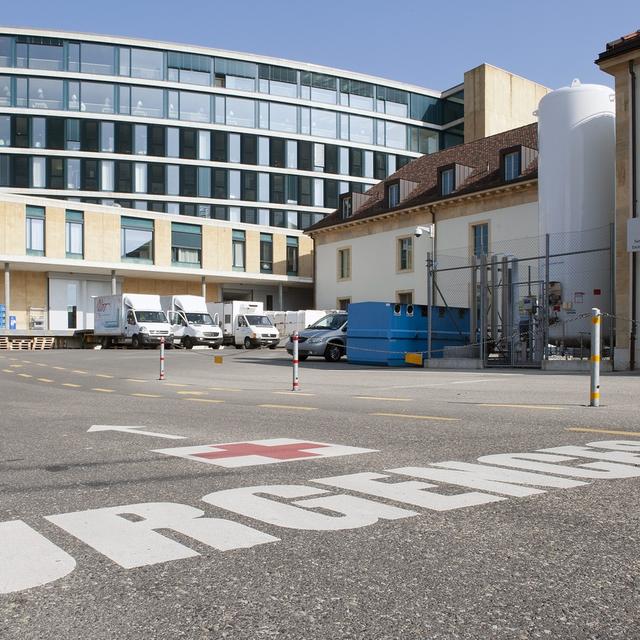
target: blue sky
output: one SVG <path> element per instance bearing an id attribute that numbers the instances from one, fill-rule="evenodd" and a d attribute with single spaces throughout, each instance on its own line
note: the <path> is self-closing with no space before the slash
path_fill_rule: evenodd
<path id="1" fill-rule="evenodd" d="M 538 0 L 531 2 L 496 0 L 461 0 L 454 2 L 423 0 L 386 1 L 378 0 L 194 0 L 187 1 L 143 0 L 57 0 L 4 0 L 0 20 L 4 25 L 54 28 L 188 43 L 317 63 L 414 83 L 434 89 L 445 89 L 462 81 L 464 71 L 485 61 L 552 87 L 563 86 L 577 76 L 584 82 L 612 83 L 610 77 L 600 72 L 592 62 L 608 41 L 640 28 L 640 5 L 637 0 L 615 0 L 611 2 L 588 0 Z"/>

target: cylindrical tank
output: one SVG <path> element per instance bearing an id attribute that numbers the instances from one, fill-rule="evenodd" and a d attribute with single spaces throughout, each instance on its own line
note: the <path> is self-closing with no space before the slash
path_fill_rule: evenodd
<path id="1" fill-rule="evenodd" d="M 563 87 L 544 96 L 540 102 L 538 111 L 539 129 L 539 229 L 543 254 L 546 234 L 550 234 L 550 255 L 584 250 L 610 247 L 610 224 L 614 222 L 615 200 L 615 107 L 613 90 L 606 86 L 582 83 L 575 79 L 569 87 Z M 590 332 L 590 318 L 577 319 L 583 313 L 589 314 L 593 306 L 610 313 L 612 296 L 609 251 L 601 251 L 550 258 L 549 335 L 554 341 L 563 340 L 566 345 L 579 344 Z"/>

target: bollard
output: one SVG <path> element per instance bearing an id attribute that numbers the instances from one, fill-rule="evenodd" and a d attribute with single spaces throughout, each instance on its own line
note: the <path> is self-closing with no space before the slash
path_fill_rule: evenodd
<path id="1" fill-rule="evenodd" d="M 165 380 L 165 341 L 164 337 L 161 337 L 160 342 L 160 371 L 159 380 Z"/>
<path id="2" fill-rule="evenodd" d="M 295 331 L 292 336 L 293 346 L 293 382 L 292 391 L 299 391 L 299 376 L 298 372 L 299 362 L 299 336 L 298 331 Z"/>
<path id="3" fill-rule="evenodd" d="M 599 308 L 592 308 L 591 348 L 590 402 L 590 406 L 595 407 L 599 407 L 600 403 L 600 347 L 601 314 Z"/>

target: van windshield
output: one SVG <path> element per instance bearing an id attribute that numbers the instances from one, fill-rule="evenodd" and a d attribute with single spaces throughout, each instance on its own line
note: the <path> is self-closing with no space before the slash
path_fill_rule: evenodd
<path id="1" fill-rule="evenodd" d="M 347 321 L 347 314 L 330 314 L 325 316 L 308 327 L 310 329 L 315 329 L 336 330 L 341 328 L 343 324 Z"/>
<path id="2" fill-rule="evenodd" d="M 138 323 L 166 323 L 167 321 L 165 314 L 161 311 L 144 311 L 136 310 L 135 313 Z"/>
<path id="3" fill-rule="evenodd" d="M 270 320 L 267 316 L 255 315 L 246 315 L 245 317 L 249 325 L 254 326 L 273 326 Z"/>
<path id="4" fill-rule="evenodd" d="M 187 321 L 191 324 L 198 325 L 208 325 L 210 326 L 214 324 L 211 316 L 207 313 L 185 313 Z"/>

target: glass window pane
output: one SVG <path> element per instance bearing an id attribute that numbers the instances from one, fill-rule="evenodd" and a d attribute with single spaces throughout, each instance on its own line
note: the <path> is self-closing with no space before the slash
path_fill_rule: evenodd
<path id="1" fill-rule="evenodd" d="M 166 186 L 168 196 L 169 195 L 179 195 L 179 166 L 175 165 L 167 165 L 166 169 L 167 173 Z"/>
<path id="2" fill-rule="evenodd" d="M 386 146 L 399 149 L 406 149 L 407 145 L 407 129 L 406 125 L 388 121 L 385 122 L 386 138 Z"/>
<path id="3" fill-rule="evenodd" d="M 263 173 L 258 173 L 258 200 L 261 202 L 269 202 L 269 198 L 270 190 L 269 186 L 270 182 L 269 174 Z"/>
<path id="4" fill-rule="evenodd" d="M 0 76 L 0 106 L 11 106 L 11 78 L 8 76 Z"/>
<path id="5" fill-rule="evenodd" d="M 311 129 L 312 135 L 317 136 L 331 138 L 335 139 L 337 136 L 337 113 L 325 110 L 311 109 Z"/>
<path id="6" fill-rule="evenodd" d="M 131 76 L 134 77 L 155 80 L 163 80 L 164 57 L 162 51 L 155 51 L 135 48 L 131 50 Z"/>
<path id="7" fill-rule="evenodd" d="M 63 47 L 61 42 L 59 46 L 51 45 L 29 44 L 29 68 L 59 71 L 63 71 Z"/>
<path id="8" fill-rule="evenodd" d="M 200 122 L 211 122 L 211 105 L 210 96 L 205 94 L 181 91 L 180 94 L 180 120 Z"/>
<path id="9" fill-rule="evenodd" d="M 80 177 L 81 167 L 79 159 L 66 159 L 66 188 L 73 190 L 80 190 Z"/>
<path id="10" fill-rule="evenodd" d="M 162 118 L 164 114 L 164 93 L 162 89 L 135 87 L 131 87 L 131 111 L 132 115 L 148 117 Z"/>
<path id="11" fill-rule="evenodd" d="M 119 75 L 124 76 L 130 76 L 130 62 L 131 56 L 129 48 L 120 47 L 119 52 Z"/>
<path id="12" fill-rule="evenodd" d="M 153 244 L 153 231 L 140 229 L 123 228 L 121 233 L 122 245 L 121 254 L 122 258 L 137 260 L 150 261 L 154 258 L 152 250 Z"/>
<path id="13" fill-rule="evenodd" d="M 67 45 L 67 67 L 68 71 L 75 72 L 80 72 L 80 47 L 79 43 L 75 43 L 69 42 Z"/>
<path id="14" fill-rule="evenodd" d="M 225 81 L 225 85 L 227 88 L 246 91 L 255 91 L 255 78 L 246 78 L 235 76 L 227 75 Z"/>
<path id="15" fill-rule="evenodd" d="M 226 124 L 244 127 L 255 128 L 255 102 L 251 100 L 227 97 L 226 100 Z"/>
<path id="16" fill-rule="evenodd" d="M 264 129 L 269 129 L 269 103 L 263 102 L 259 102 L 259 128 Z"/>
<path id="17" fill-rule="evenodd" d="M 29 107 L 39 109 L 63 109 L 63 80 L 54 80 L 42 78 L 31 78 L 29 81 Z"/>
<path id="18" fill-rule="evenodd" d="M 11 54 L 12 44 L 12 38 L 3 35 L 0 39 L 0 66 L 5 67 L 12 67 L 12 58 Z"/>
<path id="19" fill-rule="evenodd" d="M 225 122 L 225 100 L 224 96 L 214 96 L 214 108 L 215 123 L 224 124 Z"/>
<path id="20" fill-rule="evenodd" d="M 241 172 L 236 170 L 231 170 L 228 172 L 229 188 L 229 199 L 241 199 L 241 189 L 240 185 L 241 179 Z"/>
<path id="21" fill-rule="evenodd" d="M 0 146 L 11 146 L 11 120 L 10 116 L 0 116 Z"/>
<path id="22" fill-rule="evenodd" d="M 43 188 L 46 186 L 46 161 L 44 157 L 32 157 L 32 187 Z"/>
<path id="23" fill-rule="evenodd" d="M 137 193 L 147 193 L 147 167 L 146 163 L 135 163 L 134 170 L 134 191 Z"/>
<path id="24" fill-rule="evenodd" d="M 113 122 L 101 122 L 100 127 L 100 148 L 102 152 L 114 152 L 114 143 L 115 135 L 114 131 L 115 127 Z"/>
<path id="25" fill-rule="evenodd" d="M 298 153 L 297 155 L 298 148 L 297 141 L 287 140 L 286 143 L 286 167 L 296 169 L 298 164 Z"/>
<path id="26" fill-rule="evenodd" d="M 114 47 L 107 45 L 88 43 L 81 43 L 81 72 L 104 75 L 112 75 L 115 73 L 114 54 Z"/>
<path id="27" fill-rule="evenodd" d="M 119 113 L 124 114 L 129 114 L 131 109 L 131 96 L 130 87 L 121 85 L 118 87 L 119 99 Z"/>
<path id="28" fill-rule="evenodd" d="M 31 146 L 35 148 L 42 148 L 46 147 L 46 118 L 33 117 L 31 121 Z"/>
<path id="29" fill-rule="evenodd" d="M 265 137 L 258 137 L 258 164 L 264 166 L 269 166 L 269 139 Z"/>
<path id="30" fill-rule="evenodd" d="M 203 160 L 210 160 L 211 156 L 211 135 L 209 131 L 198 131 L 198 159 Z"/>
<path id="31" fill-rule="evenodd" d="M 81 111 L 100 113 L 114 113 L 114 86 L 110 84 L 86 82 L 81 82 Z"/>
<path id="32" fill-rule="evenodd" d="M 114 161 L 101 160 L 101 191 L 114 191 Z"/>
<path id="33" fill-rule="evenodd" d="M 276 103 L 270 103 L 270 130 L 297 133 L 297 108 L 294 106 Z"/>
<path id="34" fill-rule="evenodd" d="M 134 125 L 134 153 L 140 155 L 147 155 L 147 125 Z"/>
<path id="35" fill-rule="evenodd" d="M 350 121 L 349 123 L 350 127 L 350 140 L 352 141 L 370 144 L 374 144 L 373 129 L 373 120 L 370 118 L 350 115 L 349 117 Z"/>
<path id="36" fill-rule="evenodd" d="M 179 157 L 179 129 L 174 127 L 167 127 L 166 132 L 167 156 L 172 157 Z"/>
<path id="37" fill-rule="evenodd" d="M 241 160 L 241 139 L 240 134 L 236 134 L 230 133 L 228 137 L 228 162 L 235 162 L 239 163 Z"/>

